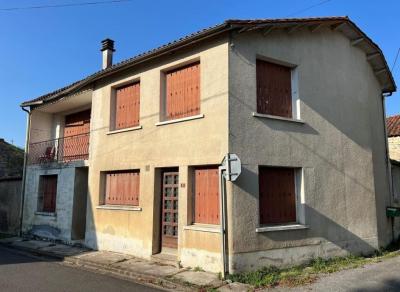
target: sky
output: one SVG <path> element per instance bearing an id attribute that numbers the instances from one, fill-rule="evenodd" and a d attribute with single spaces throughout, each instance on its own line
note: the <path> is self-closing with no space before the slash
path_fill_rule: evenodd
<path id="1" fill-rule="evenodd" d="M 100 41 L 108 37 L 115 40 L 116 52 L 113 57 L 115 63 L 203 28 L 220 23 L 227 19 L 233 19 L 332 16 L 348 16 L 370 37 L 381 47 L 391 68 L 400 47 L 400 0 L 367 1 L 363 0 L 246 0 L 204 0 L 200 1 L 190 0 L 147 1 L 133 0 L 118 3 L 56 8 L 4 10 L 8 8 L 81 3 L 106 0 L 20 0 L 16 1 L 0 0 L 0 137 L 18 146 L 25 146 L 26 113 L 19 107 L 21 102 L 42 95 L 78 80 L 99 70 L 101 65 Z M 400 112 L 400 93 L 395 93 L 387 99 L 386 105 L 387 117 Z M 393 72 L 397 84 L 400 85 L 400 55 Z"/>

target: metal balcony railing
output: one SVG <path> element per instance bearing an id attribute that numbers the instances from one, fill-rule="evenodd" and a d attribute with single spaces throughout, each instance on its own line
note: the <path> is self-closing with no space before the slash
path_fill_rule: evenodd
<path id="1" fill-rule="evenodd" d="M 84 160 L 88 159 L 89 153 L 89 140 L 90 134 L 88 133 L 78 135 L 65 137 L 51 140 L 32 143 L 29 145 L 28 160 L 28 164 L 32 165 L 35 164 L 42 164 L 55 162 L 62 163 L 79 160 Z"/>

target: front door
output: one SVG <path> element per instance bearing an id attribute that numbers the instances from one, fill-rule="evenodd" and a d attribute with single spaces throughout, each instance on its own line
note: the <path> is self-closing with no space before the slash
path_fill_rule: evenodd
<path id="1" fill-rule="evenodd" d="M 162 247 L 177 248 L 178 230 L 178 198 L 179 176 L 179 172 L 164 172 L 163 175 L 162 189 L 161 230 L 161 237 Z"/>

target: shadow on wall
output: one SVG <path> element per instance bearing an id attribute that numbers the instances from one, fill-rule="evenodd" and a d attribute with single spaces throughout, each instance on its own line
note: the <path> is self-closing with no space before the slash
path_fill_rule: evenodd
<path id="1" fill-rule="evenodd" d="M 233 225 L 237 227 L 246 224 L 247 236 L 255 237 L 256 246 L 251 247 L 247 244 L 243 246 L 241 236 L 234 236 L 234 246 L 241 247 L 237 252 L 246 252 L 276 249 L 283 248 L 306 246 L 315 246 L 321 243 L 325 240 L 352 254 L 362 254 L 367 255 L 373 253 L 377 248 L 377 240 L 374 236 L 374 227 L 368 225 L 368 218 L 359 218 L 350 220 L 343 220 L 348 211 L 339 207 L 340 203 L 327 206 L 330 208 L 337 208 L 331 214 L 340 218 L 343 223 L 340 224 L 333 219 L 328 217 L 330 213 L 324 214 L 307 204 L 302 204 L 306 220 L 305 224 L 310 227 L 308 229 L 259 233 L 255 233 L 255 225 L 249 228 L 250 221 L 257 225 L 259 212 L 241 212 L 244 214 L 234 219 Z M 241 200 L 252 200 L 254 205 L 258 205 L 258 175 L 243 164 L 242 173 L 238 180 L 234 184 L 234 188 L 238 188 L 242 190 L 241 195 L 244 195 Z M 365 234 L 365 239 L 349 230 L 351 224 L 353 224 L 353 228 Z M 323 251 L 328 255 L 330 251 L 334 254 L 337 249 L 332 245 L 332 250 L 328 249 Z M 318 200 L 318 197 L 310 198 L 306 195 L 306 200 Z M 324 254 L 318 254 L 315 256 L 324 256 Z M 360 224 L 355 227 L 356 222 Z M 337 212 L 342 212 L 338 216 Z M 364 220 L 361 224 L 360 220 Z M 367 226 L 359 226 L 363 224 Z M 369 237 L 371 241 L 367 241 Z M 244 232 L 242 230 L 237 232 Z"/>
<path id="2" fill-rule="evenodd" d="M 8 178 L 0 178 L 0 232 L 14 235 L 18 233 L 20 220 L 19 221 L 21 196 L 22 177 L 10 177 Z"/>

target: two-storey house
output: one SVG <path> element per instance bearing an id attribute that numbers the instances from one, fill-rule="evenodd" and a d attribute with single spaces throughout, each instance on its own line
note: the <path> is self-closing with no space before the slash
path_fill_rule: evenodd
<path id="1" fill-rule="evenodd" d="M 26 176 L 23 227 L 26 232 L 73 242 L 77 240 L 95 249 L 127 253 L 141 257 L 174 260 L 185 266 L 199 266 L 206 270 L 232 272 L 254 269 L 266 265 L 280 266 L 303 262 L 317 256 L 327 257 L 352 253 L 370 253 L 393 240 L 391 220 L 386 217 L 385 210 L 391 203 L 389 168 L 385 138 L 384 95 L 396 91 L 394 81 L 380 48 L 346 17 L 301 19 L 229 20 L 116 64 L 112 65 L 113 41 L 103 40 L 103 70 L 54 92 L 21 104 L 30 110 L 28 161 Z M 226 180 L 220 163 L 227 153 L 236 153 L 242 162 L 240 175 L 235 182 Z"/>

